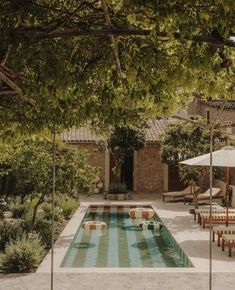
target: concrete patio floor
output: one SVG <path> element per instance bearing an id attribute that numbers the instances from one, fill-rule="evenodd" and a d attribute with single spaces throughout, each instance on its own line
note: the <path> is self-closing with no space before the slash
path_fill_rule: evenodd
<path id="1" fill-rule="evenodd" d="M 97 268 L 77 270 L 77 269 L 66 272 L 59 272 L 55 271 L 54 290 L 87 289 L 105 289 L 110 290 L 133 289 L 175 289 L 179 290 L 184 289 L 192 290 L 197 289 L 209 289 L 208 263 L 209 244 L 208 242 L 209 236 L 208 228 L 203 230 L 198 224 L 193 221 L 193 216 L 189 215 L 188 210 L 192 207 L 181 203 L 162 203 L 159 198 L 151 198 L 154 206 L 157 212 L 177 241 L 189 257 L 194 265 L 194 268 L 160 268 L 148 269 L 144 268 L 134 269 L 129 268 L 127 273 L 126 269 L 113 269 L 111 268 L 101 271 Z M 50 275 L 48 271 L 48 265 L 44 262 L 37 273 L 21 275 L 0 275 L 0 290 L 42 290 L 50 289 Z M 231 259 L 228 256 L 227 250 L 223 252 L 213 243 L 213 289 L 220 290 L 231 288 L 235 285 L 235 251 Z M 105 202 L 100 196 L 84 197 L 80 200 L 86 202 Z M 144 202 L 150 202 L 149 198 L 142 201 Z"/>

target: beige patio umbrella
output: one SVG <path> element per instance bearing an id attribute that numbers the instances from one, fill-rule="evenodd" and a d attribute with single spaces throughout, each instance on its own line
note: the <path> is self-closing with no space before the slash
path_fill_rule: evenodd
<path id="1" fill-rule="evenodd" d="M 235 147 L 233 146 L 226 146 L 221 149 L 213 152 L 212 153 L 212 166 L 223 167 L 235 167 Z M 197 157 L 185 160 L 186 161 L 179 162 L 179 163 L 188 165 L 201 166 L 210 166 L 210 153 L 202 155 L 201 155 Z"/>
<path id="2" fill-rule="evenodd" d="M 234 167 L 235 167 L 235 147 L 231 146 L 226 146 L 221 149 L 213 152 L 212 153 L 212 167 L 226 167 L 227 169 L 226 194 L 227 217 L 226 225 L 228 225 L 228 201 L 229 193 L 228 195 L 229 187 L 229 168 Z M 210 166 L 210 153 L 193 158 L 180 162 L 178 163 L 182 164 L 196 166 Z"/>

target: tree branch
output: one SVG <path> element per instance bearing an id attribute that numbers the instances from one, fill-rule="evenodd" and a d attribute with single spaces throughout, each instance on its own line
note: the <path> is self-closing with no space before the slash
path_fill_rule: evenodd
<path id="1" fill-rule="evenodd" d="M 210 128 L 212 131 L 219 126 L 219 120 L 222 113 L 224 109 L 227 102 L 227 101 L 228 100 L 224 99 L 222 104 L 219 108 L 215 117 L 211 125 L 211 128 Z"/>
<path id="2" fill-rule="evenodd" d="M 10 91 L 6 90 L 4 91 L 5 90 L 1 91 L 0 92 L 0 96 L 13 96 L 18 94 L 14 91 Z"/>
<path id="3" fill-rule="evenodd" d="M 3 67 L 6 63 L 12 47 L 12 44 L 10 44 L 10 46 L 9 44 L 5 55 L 2 61 L 1 60 L 1 64 Z"/>
<path id="4" fill-rule="evenodd" d="M 0 79 L 5 83 L 16 93 L 20 95 L 24 94 L 23 93 L 21 89 L 12 81 L 4 74 L 0 71 Z"/>
<path id="5" fill-rule="evenodd" d="M 16 40 L 26 42 L 34 42 L 47 39 L 60 38 L 72 37 L 79 36 L 86 36 L 90 35 L 95 36 L 106 36 L 110 35 L 131 36 L 148 36 L 152 30 L 147 30 L 127 28 L 120 28 L 98 29 L 83 29 L 79 28 L 67 29 L 64 28 L 63 30 L 50 33 L 48 33 L 41 27 L 31 27 L 27 28 L 23 27 L 25 29 L 17 28 L 11 31 L 4 31 L 2 30 L 0 34 L 3 34 L 7 32 L 11 34 L 13 39 Z M 235 48 L 235 41 L 230 38 L 225 39 L 220 37 L 221 38 L 216 38 L 212 36 L 208 35 L 180 36 L 182 35 L 176 31 L 173 35 L 175 39 L 187 40 L 202 43 L 206 43 L 218 46 L 226 46 L 230 47 Z M 158 37 L 169 38 L 168 34 L 164 32 L 158 32 L 157 35 Z"/>
<path id="6" fill-rule="evenodd" d="M 72 13 L 68 13 L 68 15 L 64 18 L 61 19 L 56 23 L 54 27 L 50 28 L 47 32 L 52 33 L 64 24 L 69 20 L 78 12 L 84 8 L 87 7 L 92 7 L 92 4 L 96 3 L 98 1 L 96 0 L 92 3 L 91 3 L 84 1 L 80 3 L 80 4 Z"/>
<path id="7" fill-rule="evenodd" d="M 122 81 L 122 70 L 120 61 L 118 53 L 118 51 L 115 39 L 113 34 L 109 34 L 108 36 L 109 36 L 113 52 L 113 53 L 115 60 L 117 68 L 117 72 L 119 76 L 119 77 Z M 107 5 L 106 0 L 101 0 L 102 5 L 106 22 L 109 29 L 113 28 L 112 27 L 111 20 L 109 14 Z"/>

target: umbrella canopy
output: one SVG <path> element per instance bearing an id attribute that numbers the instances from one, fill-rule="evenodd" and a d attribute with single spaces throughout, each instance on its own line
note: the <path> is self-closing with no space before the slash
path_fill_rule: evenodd
<path id="1" fill-rule="evenodd" d="M 235 147 L 231 146 L 226 146 L 221 149 L 217 151 L 212 152 L 212 166 L 225 167 L 235 167 Z M 210 166 L 210 153 L 202 155 L 201 155 L 197 157 L 189 159 L 179 162 L 181 164 L 197 166 Z"/>

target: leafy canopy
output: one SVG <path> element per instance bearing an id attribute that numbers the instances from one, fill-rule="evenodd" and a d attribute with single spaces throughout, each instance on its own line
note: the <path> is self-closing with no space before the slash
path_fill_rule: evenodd
<path id="1" fill-rule="evenodd" d="M 47 126 L 55 123 L 64 128 L 90 121 L 94 125 L 102 128 L 112 124 L 119 126 L 138 125 L 142 120 L 170 113 L 175 107 L 184 105 L 194 91 L 215 97 L 234 98 L 234 51 L 235 43 L 229 38 L 235 34 L 235 1 L 187 0 L 165 0 L 133 0 L 106 0 L 112 24 L 111 28 L 107 27 L 101 1 L 95 0 L 78 1 L 72 0 L 8 0 L 0 2 L 0 57 L 1 63 L 0 72 L 12 80 L 23 92 L 23 96 L 6 94 L 10 87 L 0 76 L 0 96 L 1 127 L 6 128 L 9 124 L 30 130 Z M 110 33 L 114 33 L 122 72 L 122 83 L 119 79 L 109 37 Z"/>
<path id="2" fill-rule="evenodd" d="M 11 144 L 7 145 L 10 149 L 5 152 L 6 145 L 0 145 L 0 151 L 3 162 L 0 163 L 1 173 L 2 176 L 9 174 L 14 177 L 15 187 L 16 194 L 24 198 L 27 195 L 37 196 L 43 194 L 49 194 L 52 189 L 52 165 L 51 142 L 45 139 L 31 137 L 31 138 L 26 139 L 17 144 Z M 95 168 L 88 165 L 88 154 L 83 151 L 76 151 L 69 149 L 65 149 L 57 144 L 56 151 L 56 184 L 57 192 L 64 194 L 70 194 L 76 188 L 85 193 L 93 193 L 96 183 L 98 173 L 98 169 Z M 9 151 L 12 152 L 9 158 Z"/>
<path id="3" fill-rule="evenodd" d="M 143 148 L 145 144 L 145 135 L 143 131 L 141 130 L 137 130 L 129 128 L 122 128 L 116 127 L 118 128 L 115 128 L 110 137 L 108 141 L 108 147 L 112 150 L 130 151 L 131 150 L 139 150 Z"/>
<path id="4" fill-rule="evenodd" d="M 113 131 L 108 140 L 108 148 L 110 148 L 111 153 L 114 159 L 115 165 L 112 169 L 112 170 L 118 181 L 120 181 L 121 175 L 121 169 L 122 165 L 125 161 L 125 159 L 130 153 L 131 155 L 133 150 L 139 150 L 145 147 L 145 135 L 143 131 L 144 130 L 137 130 L 129 128 L 127 128 L 121 127 L 123 128 L 116 127 Z M 116 186 L 119 188 L 119 185 L 113 185 L 117 190 Z M 120 185 L 121 186 L 121 190 L 123 190 L 122 185 Z"/>
<path id="5" fill-rule="evenodd" d="M 161 140 L 161 147 L 160 151 L 162 162 L 170 165 L 173 164 L 179 166 L 180 172 L 180 176 L 183 181 L 187 183 L 193 181 L 197 181 L 201 179 L 206 174 L 207 170 L 205 167 L 190 166 L 177 164 L 181 161 L 201 155 L 209 153 L 210 149 L 210 136 L 209 131 L 205 130 L 200 127 L 188 122 L 183 121 L 179 121 L 171 124 L 167 128 L 165 133 Z M 214 150 L 219 149 L 218 147 L 222 147 L 223 142 L 225 141 L 225 137 L 221 133 L 220 131 L 214 131 L 213 136 Z M 202 125 L 206 122 L 202 119 L 197 122 Z"/>

